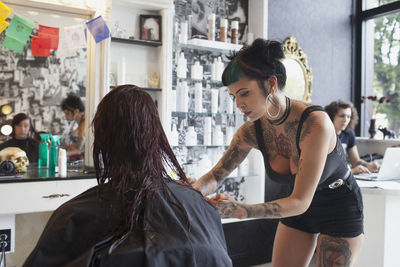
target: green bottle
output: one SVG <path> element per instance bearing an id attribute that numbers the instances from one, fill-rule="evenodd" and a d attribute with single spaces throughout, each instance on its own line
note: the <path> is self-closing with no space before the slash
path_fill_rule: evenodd
<path id="1" fill-rule="evenodd" d="M 49 147 L 49 174 L 55 174 L 57 171 L 58 173 L 58 154 L 60 142 L 59 141 L 61 137 L 60 135 L 50 135 L 51 144 Z"/>
<path id="2" fill-rule="evenodd" d="M 48 142 L 49 134 L 43 133 L 40 134 L 41 140 L 41 141 L 39 145 L 39 150 L 38 167 L 41 168 L 47 168 L 48 164 Z"/>

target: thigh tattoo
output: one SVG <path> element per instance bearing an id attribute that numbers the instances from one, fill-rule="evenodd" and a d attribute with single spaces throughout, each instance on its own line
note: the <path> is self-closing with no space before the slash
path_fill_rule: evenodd
<path id="1" fill-rule="evenodd" d="M 319 247 L 320 252 L 319 259 L 319 266 L 324 267 L 346 267 L 350 266 L 351 252 L 350 247 L 348 241 L 340 238 L 330 237 L 323 237 L 321 240 L 320 249 Z"/>

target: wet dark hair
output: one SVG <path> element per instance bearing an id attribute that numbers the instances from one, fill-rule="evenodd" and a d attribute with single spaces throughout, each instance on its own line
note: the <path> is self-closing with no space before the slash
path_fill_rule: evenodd
<path id="1" fill-rule="evenodd" d="M 27 114 L 23 113 L 17 113 L 13 118 L 11 124 L 13 130 L 11 134 L 12 137 L 15 138 L 15 129 L 14 131 L 15 126 L 19 124 L 21 121 L 26 120 L 28 119 L 29 121 L 30 126 L 28 136 L 28 138 L 36 140 L 40 140 L 40 137 L 36 131 L 34 127 L 31 119 Z"/>
<path id="2" fill-rule="evenodd" d="M 325 110 L 329 116 L 333 123 L 335 117 L 339 111 L 339 109 L 345 109 L 350 108 L 351 110 L 351 116 L 350 121 L 345 130 L 352 129 L 354 129 L 357 124 L 358 124 L 359 118 L 357 110 L 351 102 L 347 102 L 340 99 L 339 100 L 331 102 L 329 105 L 325 106 Z"/>
<path id="3" fill-rule="evenodd" d="M 276 76 L 278 85 L 281 90 L 285 87 L 286 81 L 286 70 L 281 60 L 285 57 L 284 55 L 282 43 L 277 41 L 258 38 L 249 46 L 245 46 L 238 52 L 227 58 L 231 60 L 225 69 L 222 76 L 222 82 L 224 86 L 228 86 L 233 83 L 238 81 L 242 76 L 259 81 L 259 85 L 263 90 L 264 95 L 267 96 L 268 94 L 267 90 L 264 85 L 264 81 L 272 76 Z"/>
<path id="4" fill-rule="evenodd" d="M 145 232 L 147 223 L 144 214 L 146 200 L 151 199 L 154 193 L 161 190 L 166 193 L 166 198 L 173 204 L 184 210 L 181 204 L 171 201 L 167 192 L 166 184 L 167 180 L 173 181 L 168 172 L 170 170 L 174 170 L 184 185 L 190 185 L 170 146 L 162 126 L 155 103 L 149 94 L 135 85 L 122 85 L 114 88 L 102 99 L 98 106 L 92 124 L 94 131 L 93 158 L 98 184 L 107 184 L 114 193 L 114 197 L 122 203 L 122 217 L 119 227 L 113 231 L 119 245 L 132 230 Z"/>
<path id="5" fill-rule="evenodd" d="M 64 99 L 61 103 L 61 109 L 64 110 L 68 110 L 73 112 L 76 108 L 77 109 L 81 112 L 85 111 L 84 110 L 84 105 L 80 97 L 72 93 L 71 93 L 66 96 L 68 97 Z"/>

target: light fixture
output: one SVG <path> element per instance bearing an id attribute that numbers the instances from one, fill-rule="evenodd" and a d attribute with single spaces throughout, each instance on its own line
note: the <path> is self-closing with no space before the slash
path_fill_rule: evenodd
<path id="1" fill-rule="evenodd" d="M 13 129 L 11 125 L 9 124 L 5 124 L 1 126 L 0 131 L 2 135 L 8 136 L 12 133 Z"/>
<path id="2" fill-rule="evenodd" d="M 1 115 L 7 116 L 8 115 L 11 113 L 12 113 L 13 109 L 11 105 L 9 104 L 6 104 L 2 105 L 0 109 L 1 113 Z"/>

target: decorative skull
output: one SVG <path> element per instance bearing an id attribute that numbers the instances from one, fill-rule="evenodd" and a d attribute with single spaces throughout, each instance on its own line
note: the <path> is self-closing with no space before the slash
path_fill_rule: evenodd
<path id="1" fill-rule="evenodd" d="M 26 172 L 29 161 L 25 152 L 26 151 L 24 151 L 17 147 L 7 147 L 0 151 L 0 161 L 9 160 L 13 162 L 14 163 L 16 172 Z"/>

